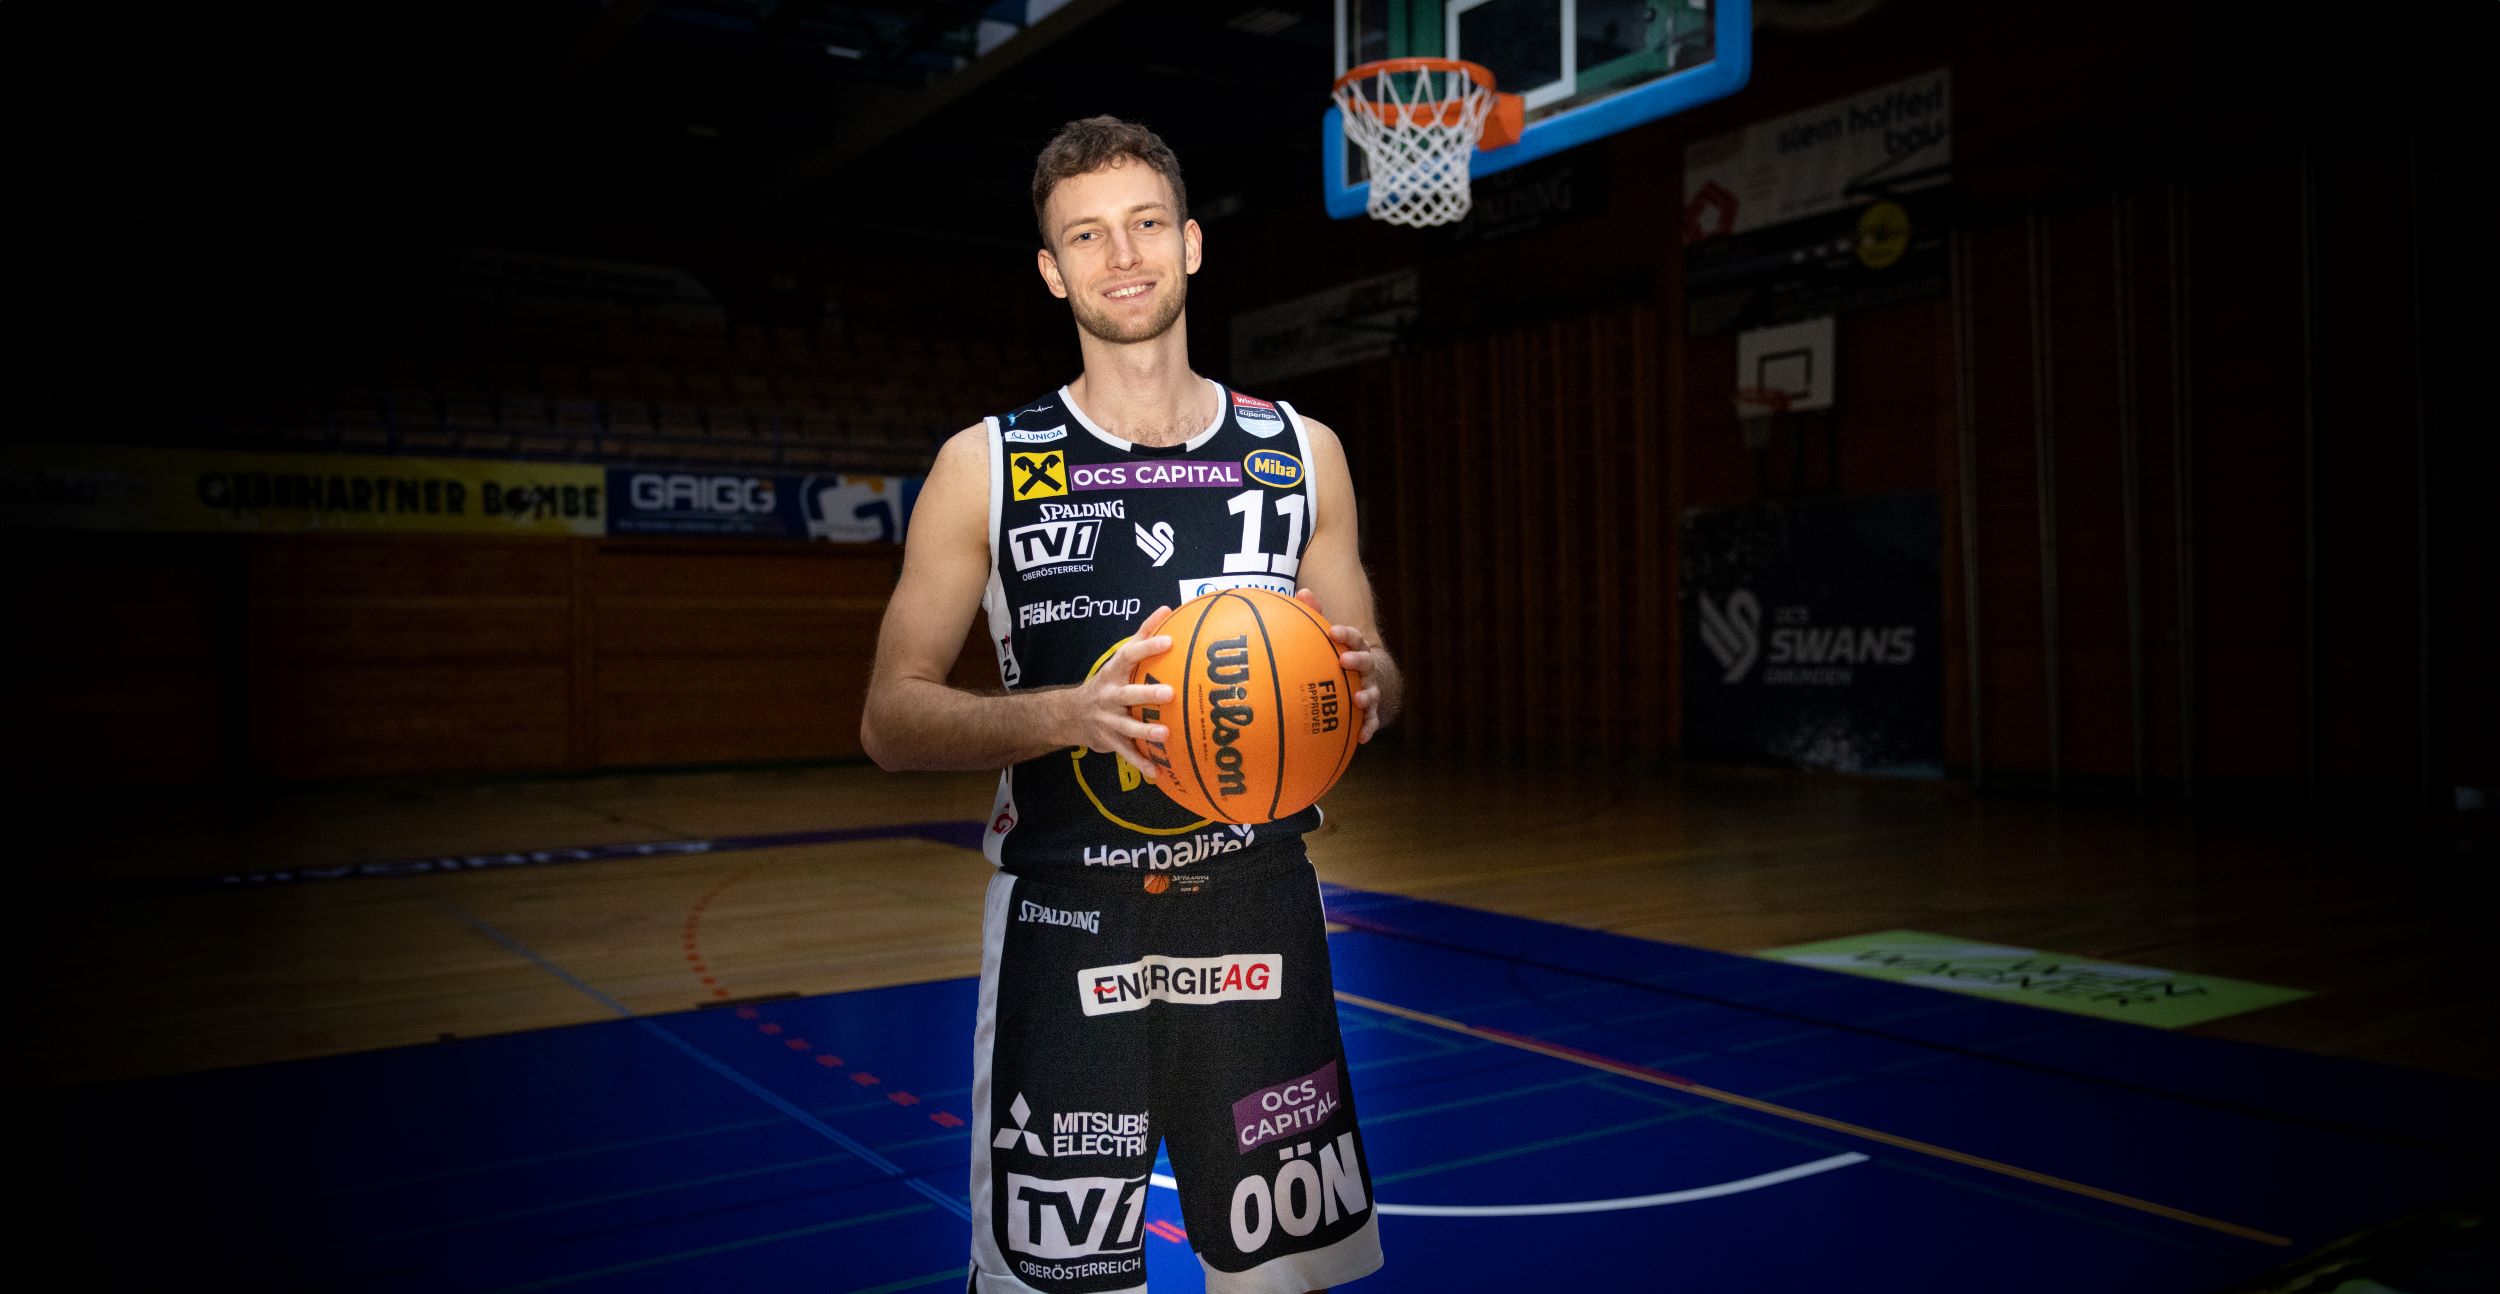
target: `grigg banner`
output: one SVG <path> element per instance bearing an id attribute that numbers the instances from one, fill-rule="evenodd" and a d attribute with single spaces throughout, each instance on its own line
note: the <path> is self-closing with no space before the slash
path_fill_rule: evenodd
<path id="1" fill-rule="evenodd" d="M 1902 776 L 1942 776 L 1940 515 L 1935 497 L 1923 494 L 1860 499 L 1780 502 L 1739 509 L 1689 511 L 1683 521 L 1681 686 L 1684 750 L 1689 756 Z"/>
<path id="2" fill-rule="evenodd" d="M 900 543 L 923 481 L 922 477 L 840 473 L 801 476 L 609 468 L 610 533 L 733 536 L 852 543 Z"/>

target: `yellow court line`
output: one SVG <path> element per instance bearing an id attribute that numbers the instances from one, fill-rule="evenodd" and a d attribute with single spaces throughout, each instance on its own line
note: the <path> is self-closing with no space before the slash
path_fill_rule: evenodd
<path id="1" fill-rule="evenodd" d="M 2268 1245 L 2290 1246 L 2288 1238 L 1998 1161 L 1700 1084 L 1680 1077 L 1513 1034 L 1473 1026 L 1402 1006 L 1337 990 L 1338 1000 L 1410 1021 L 1596 1069 L 1627 1078 L 1939 1158 Z"/>

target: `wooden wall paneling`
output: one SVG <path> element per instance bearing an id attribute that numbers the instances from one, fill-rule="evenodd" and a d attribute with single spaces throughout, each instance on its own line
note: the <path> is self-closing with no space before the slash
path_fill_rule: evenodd
<path id="1" fill-rule="evenodd" d="M 598 649 L 599 757 L 608 766 L 847 757 L 860 755 L 859 716 L 881 614 L 890 593 L 894 556 L 889 546 L 698 544 L 611 541 L 601 547 L 593 584 L 601 635 Z"/>
<path id="2" fill-rule="evenodd" d="M 1494 483 L 1483 472 L 1501 412 L 1491 404 L 1489 369 L 1495 359 L 1491 345 L 1473 337 L 1459 345 L 1459 360 L 1444 394 L 1448 414 L 1459 431 L 1459 448 L 1450 465 L 1450 496 L 1441 532 L 1456 535 L 1462 559 L 1449 586 L 1453 600 L 1453 685 L 1461 699 L 1465 749 L 1479 753 L 1489 750 L 1498 739 L 1498 712 L 1483 688 L 1464 689 L 1459 678 L 1490 679 L 1502 609 L 1494 599 L 1478 598 L 1473 606 L 1466 605 L 1469 594 L 1485 592 L 1498 578 L 1496 536 L 1489 525 L 1469 523 L 1491 513 Z"/>
<path id="3" fill-rule="evenodd" d="M 2177 609 L 2173 630 L 2176 663 L 2173 690 L 2177 698 L 2177 779 L 2182 797 L 2193 800 L 2199 775 L 2198 686 L 2196 588 L 2194 555 L 2196 431 L 2192 423 L 2194 376 L 2191 343 L 2195 297 L 2190 258 L 2194 247 L 2196 210 L 2193 191 L 2174 179 L 2166 190 L 2164 230 L 2167 248 L 2170 435 L 2170 476 L 2172 585 Z"/>
<path id="4" fill-rule="evenodd" d="M 1417 735 L 1446 750 L 1458 740 L 1465 716 L 1457 686 L 1461 671 L 1458 657 L 1466 645 L 1456 623 L 1457 583 L 1464 575 L 1463 537 L 1451 533 L 1453 465 L 1462 452 L 1459 433 L 1446 393 L 1446 377 L 1453 358 L 1446 350 L 1425 349 L 1398 360 L 1402 404 L 1396 434 L 1420 452 L 1419 480 L 1424 483 L 1410 527 L 1399 539 L 1414 550 L 1420 571 L 1417 634 L 1410 650 L 1424 676 L 1424 693 L 1432 702 Z"/>
<path id="5" fill-rule="evenodd" d="M 223 590 L 237 542 L 223 537 L 18 534 L 0 571 L 0 604 L 8 608 L 11 632 L 0 638 L 0 696 L 17 738 L 6 744 L 5 769 L 10 784 L 23 790 L 43 791 L 138 785 L 196 785 L 217 782 L 226 772 L 229 708 L 225 641 L 230 613 Z"/>
<path id="6" fill-rule="evenodd" d="M 2131 357 L 2137 448 L 2138 595 L 2141 600 L 2144 778 L 2151 794 L 2168 798 L 2186 794 L 2180 637 L 2182 631 L 2177 497 L 2180 406 L 2173 396 L 2183 374 L 2179 325 L 2183 283 L 2176 271 L 2175 190 L 2166 183 L 2135 192 L 2125 217 L 2135 263 L 2129 278 L 2133 317 Z"/>
<path id="7" fill-rule="evenodd" d="M 2052 211 L 2042 219 L 2047 313 L 2057 352 L 2053 372 L 2057 550 L 2055 604 L 2060 629 L 2061 761 L 2067 774 L 2100 788 L 2132 786 L 2134 771 L 2128 624 L 2125 456 L 2121 449 L 2116 307 L 2111 201 L 2105 198 Z"/>
<path id="8" fill-rule="evenodd" d="M 2141 798 L 2149 793 L 2145 611 L 2143 581 L 2142 403 L 2140 373 L 2139 255 L 2137 237 L 2137 194 L 2121 191 L 2111 201 L 2111 295 L 2114 452 L 2117 460 L 2120 517 L 2119 556 L 2123 590 L 2127 679 L 2128 770 L 2133 792 Z"/>
<path id="9" fill-rule="evenodd" d="M 2193 260 L 2196 295 L 2217 307 L 2196 312 L 2188 338 L 2197 373 L 2193 390 L 2196 462 L 2194 511 L 2212 522 L 2197 529 L 2195 583 L 2200 624 L 2197 727 L 2203 775 L 2234 781 L 2297 781 L 2304 775 L 2303 468 L 2301 452 L 2299 175 L 2293 161 L 2276 159 L 2212 177 L 2201 189 Z"/>
<path id="10" fill-rule="evenodd" d="M 2062 647 L 2063 640 L 2058 591 L 2058 511 L 2053 300 L 2042 214 L 2036 209 L 2025 214 L 2023 228 L 2026 264 L 2027 341 L 2037 544 L 2040 663 L 2046 774 L 2051 791 L 2063 789 L 2064 764 Z"/>
<path id="11" fill-rule="evenodd" d="M 568 548 L 551 541 L 307 534 L 249 540 L 250 761 L 254 774 L 287 780 L 435 773 L 558 769 L 569 761 L 573 623 Z"/>
<path id="12" fill-rule="evenodd" d="M 1979 533 L 1976 608 L 1987 653 L 1980 680 L 1989 780 L 2045 782 L 2049 771 L 2048 692 L 2040 580 L 2041 562 L 2040 499 L 2026 226 L 2019 221 L 1975 227 L 1970 234 L 1969 254 L 1974 472 L 1977 502 L 1973 523 Z"/>
<path id="13" fill-rule="evenodd" d="M 2329 782 L 2395 785 L 2411 781 L 2419 661 L 2411 633 L 2390 633 L 2390 625 L 2408 625 L 2416 589 L 2416 496 L 2410 415 L 2413 336 L 2409 274 L 2395 272 L 2410 263 L 2405 158 L 2397 151 L 2344 144 L 2324 156 L 2318 237 L 2324 249 L 2315 302 L 2322 330 L 2317 396 L 2320 499 L 2320 773 Z"/>
<path id="14" fill-rule="evenodd" d="M 1478 522 L 1494 529 L 1499 560 L 1486 589 L 1501 611 L 1497 672 L 1490 676 L 1502 723 L 1499 752 L 1514 756 L 1531 751 L 1531 705 L 1526 693 L 1530 677 L 1529 624 L 1548 589 L 1535 570 L 1530 538 L 1537 492 L 1530 488 L 1531 454 L 1545 442 L 1544 417 L 1535 396 L 1535 354 L 1533 329 L 1513 328 L 1495 337 L 1499 411 L 1487 464 L 1496 486 L 1497 507 Z"/>
<path id="15" fill-rule="evenodd" d="M 1628 543 L 1632 584 L 1629 643 L 1634 654 L 1665 662 L 1663 669 L 1638 669 L 1628 694 L 1633 702 L 1632 748 L 1648 755 L 1663 755 L 1681 747 L 1680 706 L 1675 702 L 1681 666 L 1681 618 L 1677 569 L 1681 515 L 1688 503 L 1681 462 L 1692 422 L 1672 400 L 1683 393 L 1688 366 L 1683 358 L 1680 292 L 1669 298 L 1670 315 L 1641 317 L 1635 332 L 1632 419 L 1628 429 L 1631 447 Z"/>
<path id="16" fill-rule="evenodd" d="M 1984 656 L 1976 604 L 1977 525 L 1974 424 L 1971 406 L 1970 235 L 1957 227 L 1948 232 L 1949 275 L 1946 300 L 1938 307 L 1944 313 L 1947 344 L 1938 348 L 1936 376 L 1938 434 L 1936 438 L 1937 480 L 1946 486 L 1940 490 L 1943 543 L 1943 676 L 1945 683 L 1943 757 L 1948 776 L 1958 771 L 1975 786 L 1985 786 L 1986 774 L 1984 710 L 1980 703 Z"/>
<path id="17" fill-rule="evenodd" d="M 598 622 L 596 601 L 592 594 L 592 577 L 600 539 L 578 538 L 567 542 L 572 639 L 569 666 L 568 766 L 579 769 L 599 767 L 597 707 L 597 650 Z"/>

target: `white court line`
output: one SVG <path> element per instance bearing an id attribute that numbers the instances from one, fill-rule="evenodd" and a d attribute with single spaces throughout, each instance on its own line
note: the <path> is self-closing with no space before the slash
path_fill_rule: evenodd
<path id="1" fill-rule="evenodd" d="M 1532 1216 L 1607 1212 L 1685 1203 L 1750 1191 L 1868 1161 L 1869 1155 L 1851 1152 L 1751 1177 L 1712 1185 L 1634 1197 L 1557 1203 L 1502 1205 L 1408 1205 L 1379 1203 L 1374 1207 L 1382 1215 L 1448 1217 Z M 1154 1186 L 1177 1190 L 1175 1180 L 1156 1173 L 1149 1178 Z"/>

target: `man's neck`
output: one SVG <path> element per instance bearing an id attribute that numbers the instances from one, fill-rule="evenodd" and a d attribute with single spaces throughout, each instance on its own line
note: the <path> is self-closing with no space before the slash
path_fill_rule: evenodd
<path id="1" fill-rule="evenodd" d="M 1165 447 L 1192 439 L 1216 417 L 1216 398 L 1208 383 L 1188 366 L 1185 323 L 1180 322 L 1153 341 L 1124 345 L 1108 343 L 1086 334 L 1080 337 L 1085 371 L 1069 385 L 1070 394 L 1094 423 L 1113 434 L 1142 445 Z"/>

